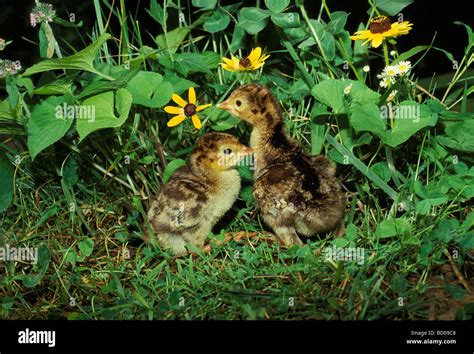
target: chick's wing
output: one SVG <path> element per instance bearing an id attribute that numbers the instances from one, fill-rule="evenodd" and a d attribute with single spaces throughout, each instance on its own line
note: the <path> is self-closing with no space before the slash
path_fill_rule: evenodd
<path id="1" fill-rule="evenodd" d="M 149 216 L 157 229 L 162 229 L 166 226 L 167 231 L 179 232 L 196 227 L 206 219 L 206 204 L 207 198 L 205 189 L 202 185 L 191 180 L 180 180 L 167 184 L 161 189 L 150 210 Z"/>

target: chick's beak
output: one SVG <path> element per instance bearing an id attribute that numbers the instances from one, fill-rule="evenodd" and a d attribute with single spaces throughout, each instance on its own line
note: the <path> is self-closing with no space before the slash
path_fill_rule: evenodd
<path id="1" fill-rule="evenodd" d="M 226 100 L 222 102 L 217 105 L 218 108 L 226 110 L 230 110 L 230 106 L 228 100 Z"/>

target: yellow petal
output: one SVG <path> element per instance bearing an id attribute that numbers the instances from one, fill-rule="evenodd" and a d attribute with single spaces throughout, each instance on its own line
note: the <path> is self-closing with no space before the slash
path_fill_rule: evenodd
<path id="1" fill-rule="evenodd" d="M 179 125 L 185 118 L 185 116 L 183 115 L 177 115 L 167 122 L 167 126 L 169 127 L 173 127 Z"/>
<path id="2" fill-rule="evenodd" d="M 263 62 L 267 60 L 270 56 L 269 54 L 263 56 L 257 61 L 262 61 Z"/>
<path id="3" fill-rule="evenodd" d="M 251 63 L 257 60 L 260 56 L 262 51 L 260 47 L 256 47 L 258 48 L 254 48 L 248 56 L 248 60 L 249 59 Z"/>
<path id="4" fill-rule="evenodd" d="M 192 87 L 190 87 L 188 91 L 188 102 L 192 104 L 195 104 L 196 102 L 196 96 L 195 89 Z"/>
<path id="5" fill-rule="evenodd" d="M 166 106 L 164 109 L 165 112 L 172 114 L 182 114 L 182 108 L 173 106 Z"/>
<path id="6" fill-rule="evenodd" d="M 221 63 L 221 65 L 224 70 L 230 71 L 234 72 L 232 71 L 236 71 L 236 69 L 232 66 L 226 65 L 228 64 Z"/>
<path id="7" fill-rule="evenodd" d="M 187 103 L 178 95 L 177 94 L 173 94 L 172 96 L 172 100 L 181 107 L 187 106 L 186 105 Z"/>
<path id="8" fill-rule="evenodd" d="M 196 108 L 196 112 L 198 112 L 205 109 L 206 108 L 212 106 L 212 104 L 206 104 L 204 105 L 199 106 Z"/>
<path id="9" fill-rule="evenodd" d="M 230 59 L 224 57 L 221 59 L 225 62 L 224 63 L 230 66 L 233 66 L 234 65 L 234 61 Z"/>
<path id="10" fill-rule="evenodd" d="M 371 44 L 373 48 L 377 48 L 378 47 L 382 44 L 383 40 L 384 39 L 382 35 L 378 34 L 375 34 L 372 39 L 372 40 Z"/>
<path id="11" fill-rule="evenodd" d="M 196 129 L 200 129 L 202 126 L 201 122 L 198 116 L 197 115 L 193 115 L 192 118 L 193 125 L 194 125 Z"/>

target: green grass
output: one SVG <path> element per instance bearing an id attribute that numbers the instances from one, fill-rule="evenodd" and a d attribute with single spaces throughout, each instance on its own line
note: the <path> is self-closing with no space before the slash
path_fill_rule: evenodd
<path id="1" fill-rule="evenodd" d="M 344 44 L 347 32 L 329 33 L 326 28 L 310 29 L 307 18 L 322 18 L 328 23 L 342 14 L 331 13 L 323 1 L 320 15 L 307 14 L 303 6 L 292 6 L 288 11 L 301 14 L 307 37 L 317 36 L 310 49 L 302 49 L 296 31 L 270 23 L 283 41 L 273 45 L 270 58 L 261 72 L 238 76 L 221 70 L 215 58 L 248 52 L 266 33 L 234 35 L 232 27 L 211 34 L 200 30 L 216 24 L 206 22 L 213 12 L 205 9 L 201 18 L 192 15 L 192 6 L 188 6 L 177 29 L 161 19 L 169 11 L 176 16 L 173 6 L 160 7 L 152 0 L 149 11 L 162 29 L 156 33 L 142 27 L 134 9 L 125 8 L 124 2 L 94 1 L 98 30 L 92 31 L 86 45 L 98 39 L 103 28 L 115 38 L 85 52 L 92 66 L 79 67 L 76 73 L 57 69 L 52 77 L 35 70 L 37 76 L 9 77 L 5 82 L 5 100 L 0 102 L 0 134 L 0 139 L 1 193 L 12 188 L 11 205 L 0 214 L 0 245 L 37 248 L 40 258 L 36 266 L 27 261 L 0 262 L 0 315 L 7 319 L 279 319 L 355 320 L 394 319 L 471 319 L 474 300 L 468 289 L 473 289 L 474 255 L 473 213 L 474 179 L 472 132 L 473 113 L 469 113 L 472 73 L 468 70 L 472 56 L 472 38 L 458 70 L 441 84 L 421 78 L 418 82 L 429 92 L 419 101 L 415 94 L 417 78 L 413 75 L 395 82 L 401 101 L 415 100 L 422 107 L 422 119 L 432 122 L 415 131 L 411 125 L 388 122 L 383 132 L 370 121 L 370 108 L 384 104 L 389 92 L 379 89 L 375 71 L 369 79 L 360 68 L 370 59 L 368 49 Z M 210 130 L 225 130 L 247 143 L 251 128 L 213 107 L 203 111 L 204 128 L 196 132 L 188 122 L 170 130 L 165 124 L 169 117 L 159 104 L 139 104 L 134 97 L 125 123 L 119 128 L 102 129 L 79 141 L 75 122 L 59 140 L 40 150 L 33 161 L 27 126 L 40 102 L 53 95 L 27 94 L 27 87 L 38 85 L 39 76 L 48 82 L 57 78 L 71 80 L 76 87 L 64 87 L 58 98 L 83 103 L 80 87 L 97 88 L 85 98 L 98 95 L 104 90 L 137 90 L 127 85 L 131 78 L 116 72 L 128 63 L 130 68 L 163 75 L 162 81 L 173 86 L 173 92 L 181 94 L 191 85 L 196 86 L 201 102 L 220 102 L 238 85 L 253 80 L 269 85 L 284 107 L 288 133 L 314 154 L 324 153 L 335 162 L 347 196 L 344 236 L 336 237 L 335 233 L 310 239 L 304 247 L 281 248 L 262 236 L 213 246 L 211 252 L 176 258 L 158 247 L 140 241 L 150 200 L 158 190 L 174 161 L 186 158 L 197 138 Z M 251 170 L 242 167 L 243 188 L 239 200 L 215 228 L 209 242 L 236 232 L 262 233 L 269 230 L 260 220 L 251 195 Z M 364 262 L 325 259 L 325 252 L 334 247 L 364 249 Z M 339 79 L 355 79 L 351 98 L 338 103 L 346 84 Z M 233 21 L 245 17 L 238 8 L 218 8 L 231 14 Z M 71 47 L 64 45 L 62 63 L 70 64 Z M 117 34 L 109 27 L 108 12 L 121 29 Z M 370 51 L 371 60 L 382 62 L 381 51 Z M 152 47 L 142 44 L 149 37 L 157 37 Z M 355 114 L 359 104 L 366 112 L 362 119 Z M 208 51 L 215 52 L 195 60 L 192 55 Z M 333 58 L 329 57 L 332 37 L 335 41 Z M 313 87 L 329 84 L 323 93 Z M 349 71 L 343 70 L 344 60 L 349 60 Z M 155 97 L 166 96 L 164 87 Z M 320 30 L 325 31 L 324 39 L 318 37 Z M 399 54 L 409 60 L 410 52 Z M 450 94 L 440 101 L 448 87 Z M 251 23 L 256 29 L 263 24 Z"/>

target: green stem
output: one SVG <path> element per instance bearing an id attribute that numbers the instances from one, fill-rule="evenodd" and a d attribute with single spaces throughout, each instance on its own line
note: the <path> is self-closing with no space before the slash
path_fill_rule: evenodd
<path id="1" fill-rule="evenodd" d="M 343 145 L 338 142 L 334 137 L 327 133 L 326 138 L 328 141 L 340 154 L 348 156 L 349 160 L 355 168 L 362 172 L 362 174 L 368 178 L 383 190 L 389 197 L 395 201 L 398 199 L 397 192 L 391 188 L 388 184 L 372 171 L 348 149 Z"/>
<path id="2" fill-rule="evenodd" d="M 300 11 L 308 26 L 318 46 L 320 51 L 323 58 L 323 60 L 327 67 L 328 67 L 330 76 L 334 79 L 335 77 L 333 73 L 325 52 L 324 51 L 320 40 L 314 28 L 311 23 L 307 13 L 304 7 L 304 5 L 299 5 Z"/>
<path id="3" fill-rule="evenodd" d="M 307 85 L 311 88 L 315 85 L 315 81 L 313 77 L 311 76 L 303 65 L 300 58 L 299 57 L 290 42 L 286 40 L 282 40 L 282 43 L 288 51 L 293 60 L 303 76 L 304 80 L 305 80 Z"/>
<path id="4" fill-rule="evenodd" d="M 384 40 L 383 42 L 383 50 L 385 62 L 386 67 L 387 66 L 389 66 L 389 59 L 388 46 L 386 42 Z"/>

